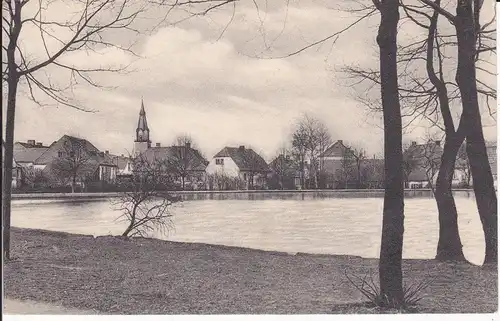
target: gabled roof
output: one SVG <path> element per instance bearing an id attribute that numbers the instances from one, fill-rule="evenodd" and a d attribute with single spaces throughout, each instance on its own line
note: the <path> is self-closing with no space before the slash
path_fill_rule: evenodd
<path id="1" fill-rule="evenodd" d="M 344 157 L 346 153 L 351 151 L 349 148 L 344 145 L 342 140 L 338 140 L 338 141 L 334 143 L 322 153 L 321 153 L 319 157 L 321 158 L 326 157 Z"/>
<path id="2" fill-rule="evenodd" d="M 167 147 L 153 147 L 149 148 L 142 154 L 148 162 L 159 161 L 173 161 L 183 159 L 187 160 L 187 170 L 198 171 L 204 171 L 209 162 L 202 156 L 198 150 L 189 147 L 183 146 L 169 146 Z M 182 153 L 186 153 L 185 158 L 181 158 Z"/>
<path id="3" fill-rule="evenodd" d="M 48 148 L 47 146 L 39 146 L 27 144 L 26 143 L 16 142 L 14 145 L 14 156 L 17 161 L 23 163 L 32 163 L 40 157 Z"/>
<path id="4" fill-rule="evenodd" d="M 214 158 L 221 157 L 228 157 L 232 159 L 235 163 L 238 166 L 239 170 L 246 171 L 269 172 L 270 168 L 266 162 L 261 156 L 251 149 L 243 148 L 225 147 L 215 155 Z"/>
<path id="5" fill-rule="evenodd" d="M 118 169 L 120 170 L 124 170 L 129 162 L 130 160 L 130 158 L 122 155 L 119 155 L 107 154 L 108 156 L 112 160 L 113 164 L 117 165 Z"/>
<path id="6" fill-rule="evenodd" d="M 54 160 L 58 156 L 58 152 L 64 150 L 64 145 L 68 143 L 73 146 L 78 146 L 82 149 L 90 153 L 90 152 L 95 153 L 97 156 L 100 152 L 95 146 L 85 139 L 74 137 L 75 136 L 63 135 L 59 140 L 55 142 L 37 159 L 35 161 L 36 164 L 41 164 L 45 165 Z"/>
<path id="7" fill-rule="evenodd" d="M 64 151 L 67 145 L 71 146 L 75 146 L 85 152 L 88 158 L 86 167 L 88 171 L 94 171 L 99 165 L 116 166 L 116 164 L 110 155 L 99 151 L 92 143 L 85 139 L 67 135 L 64 135 L 57 141 L 52 144 L 35 162 L 36 164 L 47 165 L 51 163 L 58 158 L 59 151 Z"/>

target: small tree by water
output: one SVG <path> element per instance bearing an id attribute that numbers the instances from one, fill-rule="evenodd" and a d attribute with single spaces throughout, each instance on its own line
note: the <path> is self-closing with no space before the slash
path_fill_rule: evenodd
<path id="1" fill-rule="evenodd" d="M 167 170 L 167 165 L 164 161 L 158 160 L 149 160 L 145 157 L 140 155 L 132 159 L 133 174 L 125 180 L 119 183 L 120 188 L 122 192 L 115 204 L 117 208 L 121 213 L 118 219 L 125 220 L 128 224 L 122 236 L 128 237 L 139 236 L 144 237 L 154 231 L 165 233 L 173 227 L 172 216 L 170 209 L 172 205 L 181 200 L 169 193 L 169 189 L 173 186 L 172 180 Z"/>

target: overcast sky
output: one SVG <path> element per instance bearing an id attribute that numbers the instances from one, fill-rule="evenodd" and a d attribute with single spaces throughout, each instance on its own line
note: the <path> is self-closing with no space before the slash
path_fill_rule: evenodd
<path id="1" fill-rule="evenodd" d="M 156 7 L 143 14 L 134 26 L 143 32 L 140 36 L 127 32 L 117 32 L 106 36 L 113 41 L 123 44 L 137 40 L 134 50 L 140 58 L 110 48 L 97 53 L 73 53 L 66 56 L 64 62 L 96 67 L 109 65 L 132 64 L 130 73 L 94 75 L 93 79 L 104 85 L 112 85 L 117 88 L 105 90 L 82 86 L 75 89 L 75 96 L 83 106 L 97 112 L 87 113 L 64 107 L 39 107 L 27 99 L 26 91 L 20 94 L 16 116 L 15 141 L 34 139 L 48 144 L 65 134 L 80 136 L 89 140 L 100 149 L 119 154 L 131 151 L 141 102 L 143 97 L 153 144 L 170 145 L 178 133 L 189 133 L 206 156 L 210 157 L 225 146 L 251 145 L 269 161 L 282 144 L 288 141 L 293 122 L 305 112 L 319 118 L 330 128 L 333 140 L 340 139 L 366 149 L 371 154 L 381 154 L 383 145 L 380 115 L 368 112 L 365 106 L 356 101 L 353 83 L 339 70 L 346 65 L 378 67 L 377 49 L 375 40 L 379 16 L 368 19 L 342 35 L 335 44 L 329 42 L 286 59 L 261 59 L 255 57 L 277 57 L 285 55 L 343 28 L 358 18 L 351 14 L 330 8 L 322 1 L 275 1 L 266 9 L 262 0 L 258 11 L 251 0 L 238 4 L 233 18 L 222 38 L 217 40 L 233 15 L 233 6 L 213 11 L 208 15 L 173 24 L 187 14 L 180 12 L 172 13 L 166 23 L 155 29 L 165 11 Z M 36 40 L 38 33 L 28 27 L 23 31 L 22 46 L 34 60 L 43 55 L 43 47 Z M 404 136 L 406 141 L 423 139 L 426 123 L 420 122 L 411 127 Z M 488 140 L 496 139 L 496 128 L 490 117 L 485 117 L 485 135 Z M 67 0 L 62 7 L 55 5 L 48 14 L 64 16 L 73 4 Z M 400 37 L 405 38 L 415 34 L 416 27 L 406 23 L 400 29 Z M 49 68 L 50 78 L 64 81 L 66 73 L 56 68 Z"/>

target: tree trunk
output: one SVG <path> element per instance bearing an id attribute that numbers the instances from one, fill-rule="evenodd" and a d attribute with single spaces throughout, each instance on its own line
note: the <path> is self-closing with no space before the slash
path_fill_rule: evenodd
<path id="1" fill-rule="evenodd" d="M 484 263 L 497 263 L 497 199 L 492 175 L 487 153 L 483 132 L 477 92 L 475 60 L 476 48 L 476 41 L 475 26 L 471 0 L 457 1 L 457 13 L 455 22 L 458 44 L 458 63 L 456 80 L 459 87 L 462 100 L 462 107 L 465 120 L 466 140 L 466 151 L 469 158 L 475 196 L 479 214 L 483 228 L 486 246 Z"/>
<path id="2" fill-rule="evenodd" d="M 427 41 L 427 58 L 426 65 L 427 73 L 431 82 L 435 87 L 437 91 L 439 103 L 445 129 L 445 142 L 439 170 L 435 188 L 433 192 L 438 207 L 439 219 L 439 237 L 436 258 L 438 260 L 465 261 L 458 229 L 458 218 L 457 211 L 452 191 L 452 183 L 456 160 L 459 149 L 465 138 L 463 119 L 462 115 L 457 131 L 456 132 L 449 104 L 449 98 L 446 86 L 441 74 L 438 77 L 434 68 L 434 45 L 436 38 L 437 25 L 439 17 L 439 13 L 435 11 L 431 19 Z M 436 5 L 440 6 L 440 0 L 436 0 Z M 439 55 L 437 59 L 443 59 Z M 438 61 L 442 64 L 442 60 Z"/>
<path id="3" fill-rule="evenodd" d="M 182 190 L 185 190 L 185 178 L 183 175 L 181 178 L 182 186 Z"/>
<path id="4" fill-rule="evenodd" d="M 380 64 L 381 90 L 384 124 L 385 187 L 380 258 L 379 264 L 380 292 L 381 296 L 397 308 L 402 305 L 404 296 L 403 292 L 402 257 L 404 226 L 404 194 L 403 171 L 402 136 L 402 123 L 398 89 L 397 68 L 397 29 L 399 18 L 399 0 L 383 0 L 378 3 L 378 8 L 381 14 L 381 21 L 376 39 L 380 49 Z"/>
<path id="5" fill-rule="evenodd" d="M 76 180 L 76 176 L 73 176 L 71 184 L 71 193 L 75 193 Z"/>
<path id="6" fill-rule="evenodd" d="M 444 261 L 465 261 L 458 229 L 458 215 L 452 191 L 452 183 L 456 158 L 460 147 L 464 140 L 464 136 L 459 134 L 449 135 L 447 134 L 445 140 L 441 162 L 436 184 L 435 197 L 439 214 L 439 237 L 437 249 L 436 259 Z"/>
<path id="7" fill-rule="evenodd" d="M 5 138 L 4 163 L 3 162 L 4 169 L 2 201 L 3 229 L 3 256 L 6 261 L 10 259 L 10 240 L 11 218 L 11 201 L 12 189 L 13 167 L 13 153 L 14 135 L 15 113 L 17 90 L 19 78 L 15 74 L 15 72 L 9 73 L 8 86 L 8 93 L 7 110 L 5 122 L 6 126 Z"/>

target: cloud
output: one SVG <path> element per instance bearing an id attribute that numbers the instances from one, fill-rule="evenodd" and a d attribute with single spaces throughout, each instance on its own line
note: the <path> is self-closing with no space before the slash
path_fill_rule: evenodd
<path id="1" fill-rule="evenodd" d="M 376 69 L 378 62 L 375 40 L 377 17 L 366 21 L 339 38 L 335 44 L 329 43 L 286 59 L 256 59 L 249 56 L 274 56 L 287 54 L 342 28 L 354 18 L 334 10 L 326 10 L 315 2 L 291 2 L 287 11 L 284 4 L 271 3 L 267 14 L 261 11 L 260 20 L 253 3 L 239 8 L 222 39 L 216 40 L 232 15 L 232 8 L 215 11 L 207 16 L 160 28 L 153 33 L 143 33 L 134 49 L 141 59 L 110 48 L 96 52 L 67 54 L 64 62 L 87 67 L 132 64 L 130 73 L 106 73 L 94 75 L 94 80 L 104 85 L 114 86 L 111 90 L 102 90 L 83 85 L 75 89 L 75 95 L 82 104 L 90 109 L 97 109 L 98 113 L 83 113 L 70 108 L 39 107 L 30 102 L 25 94 L 20 95 L 16 121 L 16 140 L 36 139 L 49 143 L 66 133 L 72 133 L 89 139 L 100 149 L 122 154 L 132 149 L 141 97 L 144 98 L 153 143 L 171 144 L 176 135 L 185 132 L 191 134 L 205 154 L 210 157 L 226 145 L 248 145 L 262 153 L 269 161 L 288 138 L 293 122 L 304 113 L 309 113 L 323 120 L 330 130 L 334 140 L 340 139 L 363 147 L 371 154 L 382 153 L 382 134 L 379 117 L 367 113 L 366 109 L 353 99 L 344 77 L 336 71 L 345 64 L 373 65 Z M 62 82 L 66 80 L 68 74 L 58 68 L 50 68 L 50 76 Z M 141 28 L 150 29 L 159 21 L 143 18 L 140 22 Z M 127 42 L 125 33 L 119 33 L 116 38 L 121 42 Z M 268 51 L 264 50 L 267 44 L 273 48 Z"/>

